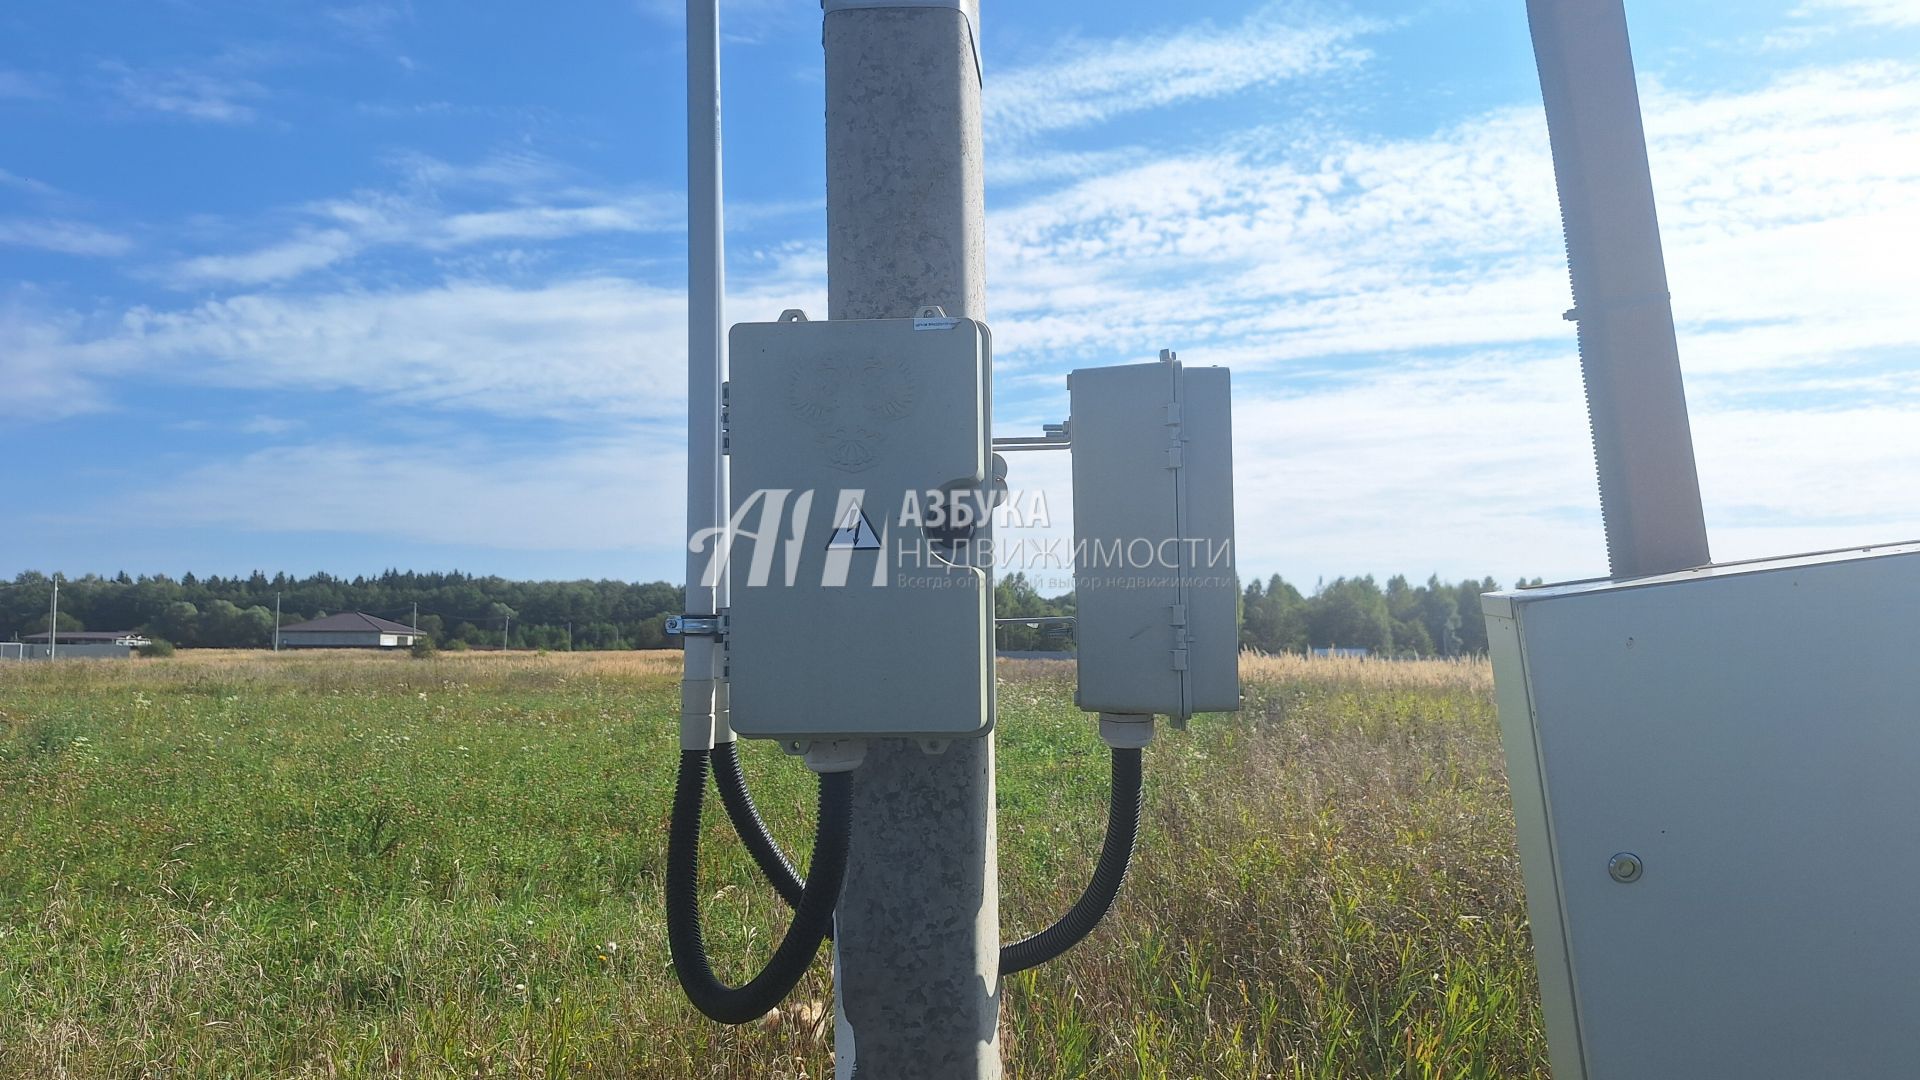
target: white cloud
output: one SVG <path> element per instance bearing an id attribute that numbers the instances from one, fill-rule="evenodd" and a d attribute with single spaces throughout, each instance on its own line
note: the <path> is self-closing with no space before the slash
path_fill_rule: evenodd
<path id="1" fill-rule="evenodd" d="M 410 11 L 400 4 L 380 2 L 366 2 L 324 9 L 323 14 L 325 19 L 351 38 L 364 45 L 377 48 L 387 45 L 396 26 L 410 19 Z"/>
<path id="2" fill-rule="evenodd" d="M 5 169 L 0 169 L 0 185 L 12 188 L 45 198 L 57 198 L 63 194 L 56 188 L 42 181 L 10 172 Z"/>
<path id="3" fill-rule="evenodd" d="M 116 357 L 86 340 L 101 329 L 76 312 L 49 312 L 34 292 L 27 290 L 0 297 L 0 420 L 47 421 L 95 411 L 108 407 L 101 377 L 114 369 Z"/>
<path id="4" fill-rule="evenodd" d="M 292 239 L 250 252 L 227 255 L 206 255 L 182 261 L 173 268 L 172 275 L 185 282 L 227 282 L 244 285 L 253 285 L 286 279 L 329 266 L 352 255 L 361 245 L 347 233 L 339 229 L 305 230 Z"/>
<path id="5" fill-rule="evenodd" d="M 1807 0 L 1794 13 L 1800 15 L 1829 11 L 1848 16 L 1855 22 L 1871 25 L 1893 27 L 1920 26 L 1920 0 Z"/>
<path id="6" fill-rule="evenodd" d="M 996 74 L 987 84 L 982 108 L 989 139 L 1019 141 L 1044 133 L 1100 124 L 1120 116 L 1187 101 L 1202 100 L 1355 65 L 1368 55 L 1353 40 L 1372 25 L 1356 20 L 1337 23 L 1305 22 L 1289 18 L 1281 5 L 1268 5 L 1235 26 L 1219 27 L 1206 23 L 1143 39 L 1123 39 L 1053 45 L 1045 60 Z"/>
<path id="7" fill-rule="evenodd" d="M 253 80 L 207 71 L 138 69 L 117 61 L 103 64 L 101 70 L 112 78 L 112 87 L 124 103 L 140 109 L 165 113 L 205 122 L 238 124 L 249 123 L 258 118 L 257 110 L 249 102 L 266 96 L 265 88 Z"/>
<path id="8" fill-rule="evenodd" d="M 126 236 L 81 222 L 50 219 L 0 218 L 0 245 L 33 248 L 64 254 L 83 256 L 115 256 L 125 254 L 132 246 L 132 241 Z"/>
<path id="9" fill-rule="evenodd" d="M 684 300 L 679 292 L 613 279 L 584 279 L 525 289 L 475 282 L 403 290 L 296 295 L 242 295 L 176 311 L 135 308 L 110 329 L 45 316 L 16 319 L 15 330 L 27 344 L 17 364 L 36 373 L 59 372 L 70 381 L 121 376 L 249 389 L 351 390 L 383 403 L 529 417 L 604 415 L 651 417 L 673 415 L 684 395 Z"/>
<path id="10" fill-rule="evenodd" d="M 290 237 L 243 251 L 210 253 L 180 260 L 162 274 L 176 284 L 193 287 L 209 283 L 252 285 L 288 280 L 350 260 L 378 247 L 401 247 L 440 252 L 466 247 L 517 241 L 549 241 L 596 233 L 676 232 L 683 227 L 681 196 L 652 192 L 608 192 L 570 183 L 564 169 L 538 155 L 510 154 L 460 166 L 422 155 L 402 155 L 393 162 L 405 179 L 398 191 L 362 190 L 350 196 L 316 201 L 290 211 L 298 221 Z M 493 203 L 482 208 L 456 208 L 448 203 L 481 198 Z"/>
<path id="11" fill-rule="evenodd" d="M 608 437 L 500 445 L 467 438 L 437 447 L 410 445 L 401 450 L 381 440 L 338 439 L 269 448 L 234 459 L 211 462 L 158 482 L 132 498 L 132 511 L 153 526 L 210 526 L 256 533 L 312 532 L 374 536 L 395 544 L 443 544 L 450 535 L 471 546 L 530 551 L 586 550 L 660 555 L 681 547 L 684 457 L 677 439 L 665 431 L 629 429 Z"/>
<path id="12" fill-rule="evenodd" d="M 423 238 L 427 246 L 457 246 L 508 239 L 551 239 L 594 232 L 661 232 L 681 229 L 685 225 L 677 213 L 681 203 L 665 196 L 648 196 L 595 205 L 575 206 L 531 206 L 447 215 Z"/>
<path id="13" fill-rule="evenodd" d="M 1169 345 L 1257 363 L 1568 338 L 1557 316 L 1569 303 L 1546 132 L 1537 109 L 1499 110 L 1422 139 L 1294 141 L 1276 158 L 1239 149 L 1205 152 L 1130 165 L 1012 205 L 991 219 L 995 314 L 1004 352 L 1027 364 Z M 1652 156 L 1678 317 L 1689 341 L 1784 323 L 1777 345 L 1730 360 L 1751 368 L 1793 359 L 1809 331 L 1828 334 L 1836 349 L 1920 341 L 1906 316 L 1920 271 L 1899 254 L 1920 244 L 1913 209 L 1920 189 L 1920 68 L 1871 65 L 1798 74 L 1752 93 L 1688 96 L 1651 88 L 1646 96 Z"/>
<path id="14" fill-rule="evenodd" d="M 1544 119 L 1531 107 L 1493 111 L 1423 137 L 1384 139 L 1337 134 L 1237 139 L 1231 146 L 1115 165 L 998 210 L 990 220 L 991 295 L 1004 392 L 1015 386 L 1063 405 L 1057 372 L 1074 364 L 1143 360 L 1165 345 L 1190 362 L 1232 364 L 1242 376 L 1236 413 L 1243 567 L 1279 567 L 1292 576 L 1433 567 L 1451 575 L 1578 575 L 1605 569 L 1572 327 L 1558 318 L 1570 300 Z M 1920 247 L 1920 67 L 1886 62 L 1795 72 L 1747 93 L 1683 94 L 1650 80 L 1642 95 L 1709 518 L 1718 554 L 1750 555 L 1884 538 L 1920 528 L 1920 513 L 1902 510 L 1920 452 L 1920 329 L 1912 317 L 1920 270 L 1906 255 Z"/>
<path id="15" fill-rule="evenodd" d="M 251 417 L 239 425 L 237 430 L 243 434 L 269 436 L 277 436 L 287 434 L 305 427 L 307 422 L 299 419 L 260 414 Z"/>

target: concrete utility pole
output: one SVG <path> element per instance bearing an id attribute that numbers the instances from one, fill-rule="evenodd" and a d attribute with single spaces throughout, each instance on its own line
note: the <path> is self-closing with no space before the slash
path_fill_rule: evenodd
<path id="1" fill-rule="evenodd" d="M 1625 578 L 1673 571 L 1710 562 L 1695 460 L 1623 0 L 1528 0 L 1527 8 L 1541 82 L 1565 227 L 1575 307 L 1567 316 L 1577 321 L 1612 577 Z"/>
<path id="2" fill-rule="evenodd" d="M 854 780 L 853 837 L 837 922 L 837 986 L 859 1080 L 990 1080 L 1001 1075 L 998 1039 L 998 921 L 993 739 L 957 740 L 937 756 L 906 740 L 874 740 Z M 926 304 L 941 305 L 948 316 L 985 318 L 984 194 L 977 0 L 824 0 L 828 192 L 829 315 L 835 319 L 911 318 Z M 848 1048 L 836 1045 L 844 1076 Z"/>
<path id="3" fill-rule="evenodd" d="M 59 605 L 58 601 L 59 585 L 59 576 L 56 572 L 52 577 L 52 598 L 50 607 L 49 626 L 48 656 L 50 660 L 57 658 L 58 625 L 57 625 Z"/>
<path id="4" fill-rule="evenodd" d="M 277 592 L 274 616 L 273 651 L 277 653 L 280 649 L 281 605 L 281 594 Z"/>

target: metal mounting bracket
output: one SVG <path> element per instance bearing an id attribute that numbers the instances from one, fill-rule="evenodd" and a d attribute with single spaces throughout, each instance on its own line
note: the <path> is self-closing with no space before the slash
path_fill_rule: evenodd
<path id="1" fill-rule="evenodd" d="M 940 305 L 923 305 L 915 315 L 913 329 L 917 331 L 950 330 L 959 324 L 960 319 L 948 317 Z"/>
<path id="2" fill-rule="evenodd" d="M 1009 452 L 1072 449 L 1070 422 L 1043 424 L 1043 435 L 1038 437 L 1021 436 L 995 438 L 992 443 L 992 450 Z"/>
<path id="3" fill-rule="evenodd" d="M 724 638 L 727 630 L 726 618 L 724 614 L 709 616 L 700 616 L 688 615 L 668 617 L 663 628 L 665 633 L 670 636 L 701 636 L 719 638 Z"/>

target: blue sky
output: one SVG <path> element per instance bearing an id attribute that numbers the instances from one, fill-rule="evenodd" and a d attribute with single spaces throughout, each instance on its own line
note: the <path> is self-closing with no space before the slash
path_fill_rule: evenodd
<path id="1" fill-rule="evenodd" d="M 0 16 L 0 574 L 453 568 L 523 577 L 673 578 L 683 529 L 684 227 L 683 52 L 677 2 L 264 4 L 206 0 L 9 6 Z M 1522 1 L 984 3 L 991 301 L 1000 433 L 1029 434 L 1064 415 L 1066 370 L 1151 358 L 1162 348 L 1235 369 L 1241 570 L 1305 581 L 1347 573 L 1584 577 L 1605 567 L 1549 158 Z M 1632 26 L 1714 554 L 1743 558 L 1920 534 L 1920 0 L 1629 0 Z M 810 0 L 734 0 L 725 7 L 731 320 L 825 308 L 820 12 Z M 1048 490 L 1065 527 L 1065 462 L 1023 457 L 1014 485 Z"/>

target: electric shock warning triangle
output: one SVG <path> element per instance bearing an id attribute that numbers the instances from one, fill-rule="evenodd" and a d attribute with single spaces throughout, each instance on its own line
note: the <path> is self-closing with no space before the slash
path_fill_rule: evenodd
<path id="1" fill-rule="evenodd" d="M 882 546 L 879 536 L 864 513 L 863 509 L 856 505 L 849 508 L 843 519 L 830 536 L 827 550 L 879 550 Z"/>

